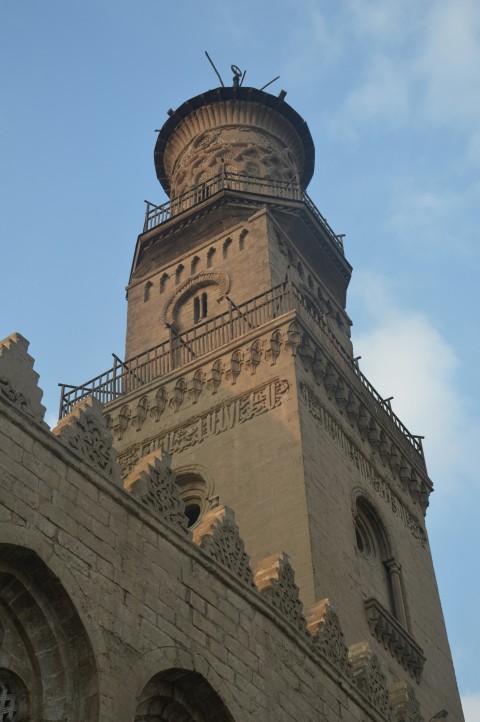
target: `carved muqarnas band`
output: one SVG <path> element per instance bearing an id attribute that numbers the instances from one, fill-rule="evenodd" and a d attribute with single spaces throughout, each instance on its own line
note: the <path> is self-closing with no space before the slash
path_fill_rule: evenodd
<path id="1" fill-rule="evenodd" d="M 423 547 L 426 543 L 426 535 L 417 520 L 391 489 L 389 485 L 384 481 L 358 448 L 345 433 L 327 410 L 321 401 L 305 384 L 301 384 L 300 389 L 309 411 L 313 418 L 320 423 L 330 437 L 353 463 L 375 492 L 387 504 L 394 515 L 400 518 L 415 538 L 419 540 Z"/>
<path id="2" fill-rule="evenodd" d="M 222 433 L 237 425 L 248 421 L 279 406 L 283 397 L 289 388 L 288 380 L 281 380 L 277 378 L 256 388 L 249 392 L 226 400 L 203 414 L 196 417 L 140 444 L 131 445 L 119 458 L 123 473 L 128 474 L 140 458 L 158 449 L 164 449 L 168 454 L 176 453 L 203 442 L 208 437 Z"/>

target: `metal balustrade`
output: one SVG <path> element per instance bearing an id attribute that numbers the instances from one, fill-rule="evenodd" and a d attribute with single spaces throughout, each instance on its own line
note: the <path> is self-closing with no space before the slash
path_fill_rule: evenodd
<path id="1" fill-rule="evenodd" d="M 146 211 L 143 231 L 147 232 L 176 216 L 211 198 L 221 191 L 228 190 L 238 192 L 242 192 L 294 201 L 303 201 L 315 217 L 337 249 L 344 255 L 342 236 L 336 234 L 305 191 L 300 186 L 297 182 L 268 179 L 241 174 L 237 174 L 223 170 L 204 182 L 160 205 L 146 201 Z"/>
<path id="2" fill-rule="evenodd" d="M 231 303 L 228 310 L 177 335 L 171 330 L 170 339 L 124 362 L 114 355 L 115 362 L 112 368 L 79 386 L 61 384 L 60 418 L 70 413 L 76 404 L 91 395 L 106 404 L 199 358 L 290 312 L 295 311 L 303 326 L 310 332 L 341 372 L 347 371 L 346 381 L 353 385 L 365 407 L 369 409 L 373 416 L 393 432 L 400 446 L 409 457 L 414 450 L 423 458 L 422 437 L 412 435 L 393 411 L 388 400 L 384 400 L 360 370 L 355 362 L 343 348 L 329 327 L 325 317 L 289 278 L 285 282 L 262 293 L 237 306 Z"/>

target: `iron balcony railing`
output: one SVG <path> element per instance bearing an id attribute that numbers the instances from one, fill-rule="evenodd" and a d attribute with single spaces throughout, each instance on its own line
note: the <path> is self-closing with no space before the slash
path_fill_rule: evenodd
<path id="1" fill-rule="evenodd" d="M 70 413 L 77 403 L 91 395 L 104 404 L 111 402 L 201 357 L 294 310 L 307 329 L 318 339 L 328 355 L 340 370 L 349 371 L 347 379 L 355 388 L 362 401 L 376 419 L 392 430 L 400 446 L 407 456 L 412 458 L 412 452 L 416 452 L 423 458 L 422 437 L 412 435 L 391 408 L 389 401 L 382 398 L 338 341 L 330 329 L 324 317 L 313 304 L 288 278 L 285 282 L 262 293 L 237 306 L 231 303 L 228 310 L 177 335 L 171 331 L 170 339 L 124 362 L 114 356 L 115 362 L 112 368 L 79 386 L 61 385 L 60 418 Z"/>
<path id="2" fill-rule="evenodd" d="M 335 233 L 308 195 L 297 182 L 266 179 L 258 177 L 233 173 L 223 170 L 208 180 L 160 205 L 146 201 L 146 212 L 143 232 L 149 231 L 176 216 L 211 198 L 221 191 L 228 190 L 278 198 L 291 201 L 303 201 L 318 221 L 329 238 L 340 252 L 344 253 L 342 236 Z"/>

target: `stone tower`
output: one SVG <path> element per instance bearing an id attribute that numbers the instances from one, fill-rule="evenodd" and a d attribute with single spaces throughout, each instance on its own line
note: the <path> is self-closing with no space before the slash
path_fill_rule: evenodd
<path id="1" fill-rule="evenodd" d="M 420 438 L 411 434 L 360 370 L 352 349 L 346 294 L 351 272 L 342 243 L 305 191 L 314 169 L 314 146 L 306 123 L 283 99 L 249 87 L 222 87 L 191 98 L 172 113 L 158 135 L 154 156 L 157 176 L 170 200 L 162 205 L 148 204 L 143 231 L 138 238 L 128 288 L 128 314 L 125 361 L 117 360 L 114 368 L 81 387 L 63 391 L 62 414 L 68 414 L 76 403 L 92 393 L 102 402 L 125 479 L 166 452 L 172 456 L 172 466 L 192 533 L 219 507 L 231 506 L 258 579 L 268 572 L 267 560 L 284 551 L 288 555 L 304 606 L 311 608 L 328 597 L 334 604 L 351 650 L 352 673 L 363 680 L 361 660 L 374 649 L 389 684 L 397 720 L 421 721 L 416 700 L 428 718 L 445 708 L 459 722 L 462 715 L 424 521 L 432 485 L 428 476 Z M 413 697 L 401 697 L 406 684 L 414 690 Z"/>

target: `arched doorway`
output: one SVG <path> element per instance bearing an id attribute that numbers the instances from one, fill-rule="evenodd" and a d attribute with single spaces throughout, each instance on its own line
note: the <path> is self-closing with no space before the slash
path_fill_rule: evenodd
<path id="1" fill-rule="evenodd" d="M 95 721 L 98 717 L 98 681 L 93 651 L 85 630 L 73 604 L 60 581 L 33 551 L 12 545 L 0 544 L 0 651 L 2 664 L 0 671 L 0 719 L 34 722 L 62 719 Z"/>
<path id="2" fill-rule="evenodd" d="M 219 696 L 207 681 L 198 673 L 186 670 L 170 669 L 157 675 L 150 680 L 142 692 L 137 707 L 135 722 L 234 722 L 233 718 Z"/>

